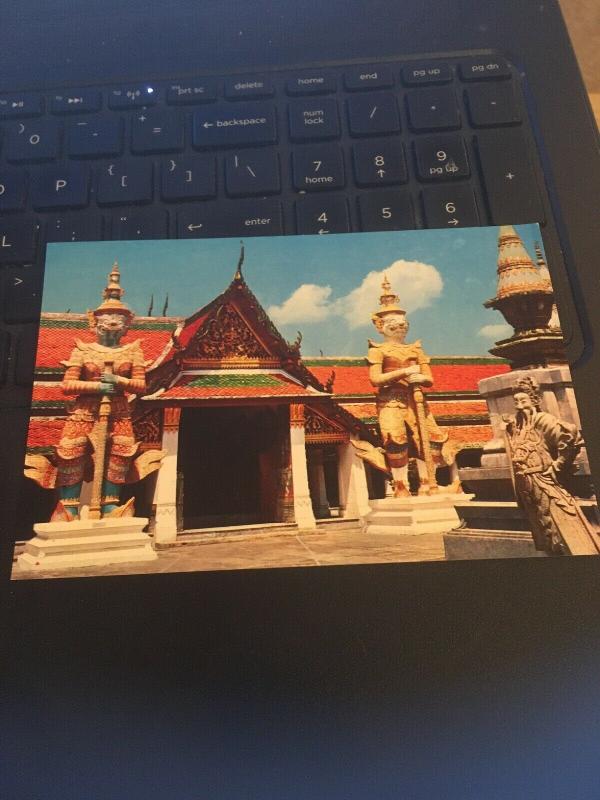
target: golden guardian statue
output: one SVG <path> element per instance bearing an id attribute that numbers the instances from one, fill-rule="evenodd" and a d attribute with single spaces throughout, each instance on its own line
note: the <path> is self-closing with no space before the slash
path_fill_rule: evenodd
<path id="1" fill-rule="evenodd" d="M 61 362 L 66 368 L 61 387 L 67 400 L 67 417 L 60 440 L 49 458 L 39 455 L 27 456 L 24 473 L 45 488 L 58 488 L 59 500 L 52 516 L 52 521 L 70 521 L 79 519 L 81 494 L 84 481 L 92 482 L 88 516 L 92 519 L 133 515 L 133 498 L 120 506 L 120 488 L 123 484 L 136 482 L 160 466 L 161 452 L 149 451 L 139 454 L 139 443 L 135 440 L 130 408 L 132 400 L 146 392 L 144 356 L 139 339 L 121 345 L 121 340 L 130 328 L 135 314 L 121 301 L 124 291 L 120 285 L 120 273 L 116 261 L 109 275 L 101 304 L 93 311 L 88 312 L 90 327 L 96 332 L 96 342 L 76 341 L 68 361 Z"/>
<path id="2" fill-rule="evenodd" d="M 448 440 L 448 435 L 439 428 L 429 408 L 422 388 L 432 386 L 433 380 L 428 358 L 419 340 L 411 343 L 404 342 L 409 329 L 405 311 L 400 307 L 398 296 L 392 292 L 387 276 L 383 281 L 379 309 L 372 314 L 373 323 L 383 337 L 383 342 L 369 340 L 368 359 L 370 380 L 376 392 L 376 406 L 383 447 L 377 450 L 365 442 L 356 443 L 358 454 L 374 466 L 392 476 L 395 497 L 409 496 L 408 469 L 409 459 L 415 458 L 419 476 L 419 494 L 431 494 L 437 491 L 436 466 L 452 463 L 442 451 Z"/>

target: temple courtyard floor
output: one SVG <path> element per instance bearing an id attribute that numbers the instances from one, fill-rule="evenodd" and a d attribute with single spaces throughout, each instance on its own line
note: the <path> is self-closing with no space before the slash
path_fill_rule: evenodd
<path id="1" fill-rule="evenodd" d="M 149 562 L 116 564 L 97 567 L 76 567 L 39 571 L 22 569 L 15 563 L 12 579 L 58 578 L 102 576 L 270 568 L 433 561 L 444 560 L 443 534 L 435 533 L 414 535 L 386 534 L 365 534 L 357 524 L 346 521 L 341 525 L 333 521 L 319 522 L 317 531 L 261 529 L 227 535 L 182 534 L 177 544 L 157 550 L 158 558 Z"/>

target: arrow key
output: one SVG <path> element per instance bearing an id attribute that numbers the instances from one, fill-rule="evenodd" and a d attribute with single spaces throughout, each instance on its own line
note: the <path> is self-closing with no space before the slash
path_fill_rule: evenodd
<path id="1" fill-rule="evenodd" d="M 474 195 L 469 185 L 463 184 L 459 185 L 451 185 L 427 187 L 422 192 L 423 209 L 428 228 L 441 228 L 470 227 L 479 225 L 479 217 Z"/>
<path id="2" fill-rule="evenodd" d="M 32 266 L 27 266 L 20 268 L 10 268 L 6 271 L 4 287 L 4 320 L 8 323 L 16 323 L 33 321 L 38 318 L 41 306 L 42 288 L 42 282 L 40 272 Z"/>
<path id="3" fill-rule="evenodd" d="M 442 181 L 468 177 L 470 172 L 464 141 L 459 135 L 444 135 L 435 137 L 419 138 L 414 144 L 418 175 L 421 181 Z"/>
<path id="4" fill-rule="evenodd" d="M 350 225 L 347 202 L 345 196 L 307 196 L 296 202 L 297 234 L 316 234 L 345 233 L 350 231 Z"/>

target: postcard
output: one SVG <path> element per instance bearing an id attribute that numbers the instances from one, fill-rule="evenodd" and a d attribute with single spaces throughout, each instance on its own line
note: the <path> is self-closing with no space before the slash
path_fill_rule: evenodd
<path id="1" fill-rule="evenodd" d="M 548 266 L 538 225 L 485 228 L 231 239 L 67 243 L 48 245 L 34 386 L 13 571 L 13 579 L 526 557 L 557 557 L 600 553 L 600 521 Z"/>

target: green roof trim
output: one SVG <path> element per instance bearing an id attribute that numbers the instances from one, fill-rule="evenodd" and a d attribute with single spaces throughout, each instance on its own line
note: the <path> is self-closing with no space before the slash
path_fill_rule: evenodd
<path id="1" fill-rule="evenodd" d="M 53 319 L 41 318 L 40 327 L 45 328 L 53 328 L 76 329 L 82 330 L 89 329 L 89 325 L 87 320 L 73 320 L 57 318 Z M 176 329 L 176 322 L 163 322 L 159 321 L 153 322 L 138 322 L 134 321 L 129 330 L 137 331 L 158 330 L 164 330 L 171 331 Z"/>
<path id="2" fill-rule="evenodd" d="M 329 359 L 326 358 L 322 359 L 312 358 L 302 359 L 303 364 L 308 367 L 339 367 L 343 366 L 352 367 L 363 367 L 367 365 L 366 357 L 364 358 L 341 358 L 337 359 L 333 358 Z"/>
<path id="3" fill-rule="evenodd" d="M 45 408 L 52 409 L 50 408 L 65 409 L 65 401 L 61 400 L 53 400 L 50 399 L 46 400 L 35 400 L 31 402 L 31 408 Z"/>
<path id="4" fill-rule="evenodd" d="M 234 373 L 230 374 L 206 375 L 197 376 L 184 385 L 189 387 L 210 388 L 278 387 L 281 387 L 281 380 L 274 376 L 267 374 L 239 374 Z"/>
<path id="5" fill-rule="evenodd" d="M 505 359 L 498 358 L 491 356 L 431 356 L 431 364 L 436 365 L 485 365 L 506 364 L 510 363 Z M 325 358 L 310 357 L 302 359 L 305 366 L 310 367 L 353 367 L 366 366 L 367 363 L 366 358 L 344 357 L 334 358 Z"/>
<path id="6" fill-rule="evenodd" d="M 36 446 L 32 447 L 27 447 L 27 454 L 34 455 L 46 455 L 46 456 L 54 454 L 55 450 L 54 446 Z"/>

